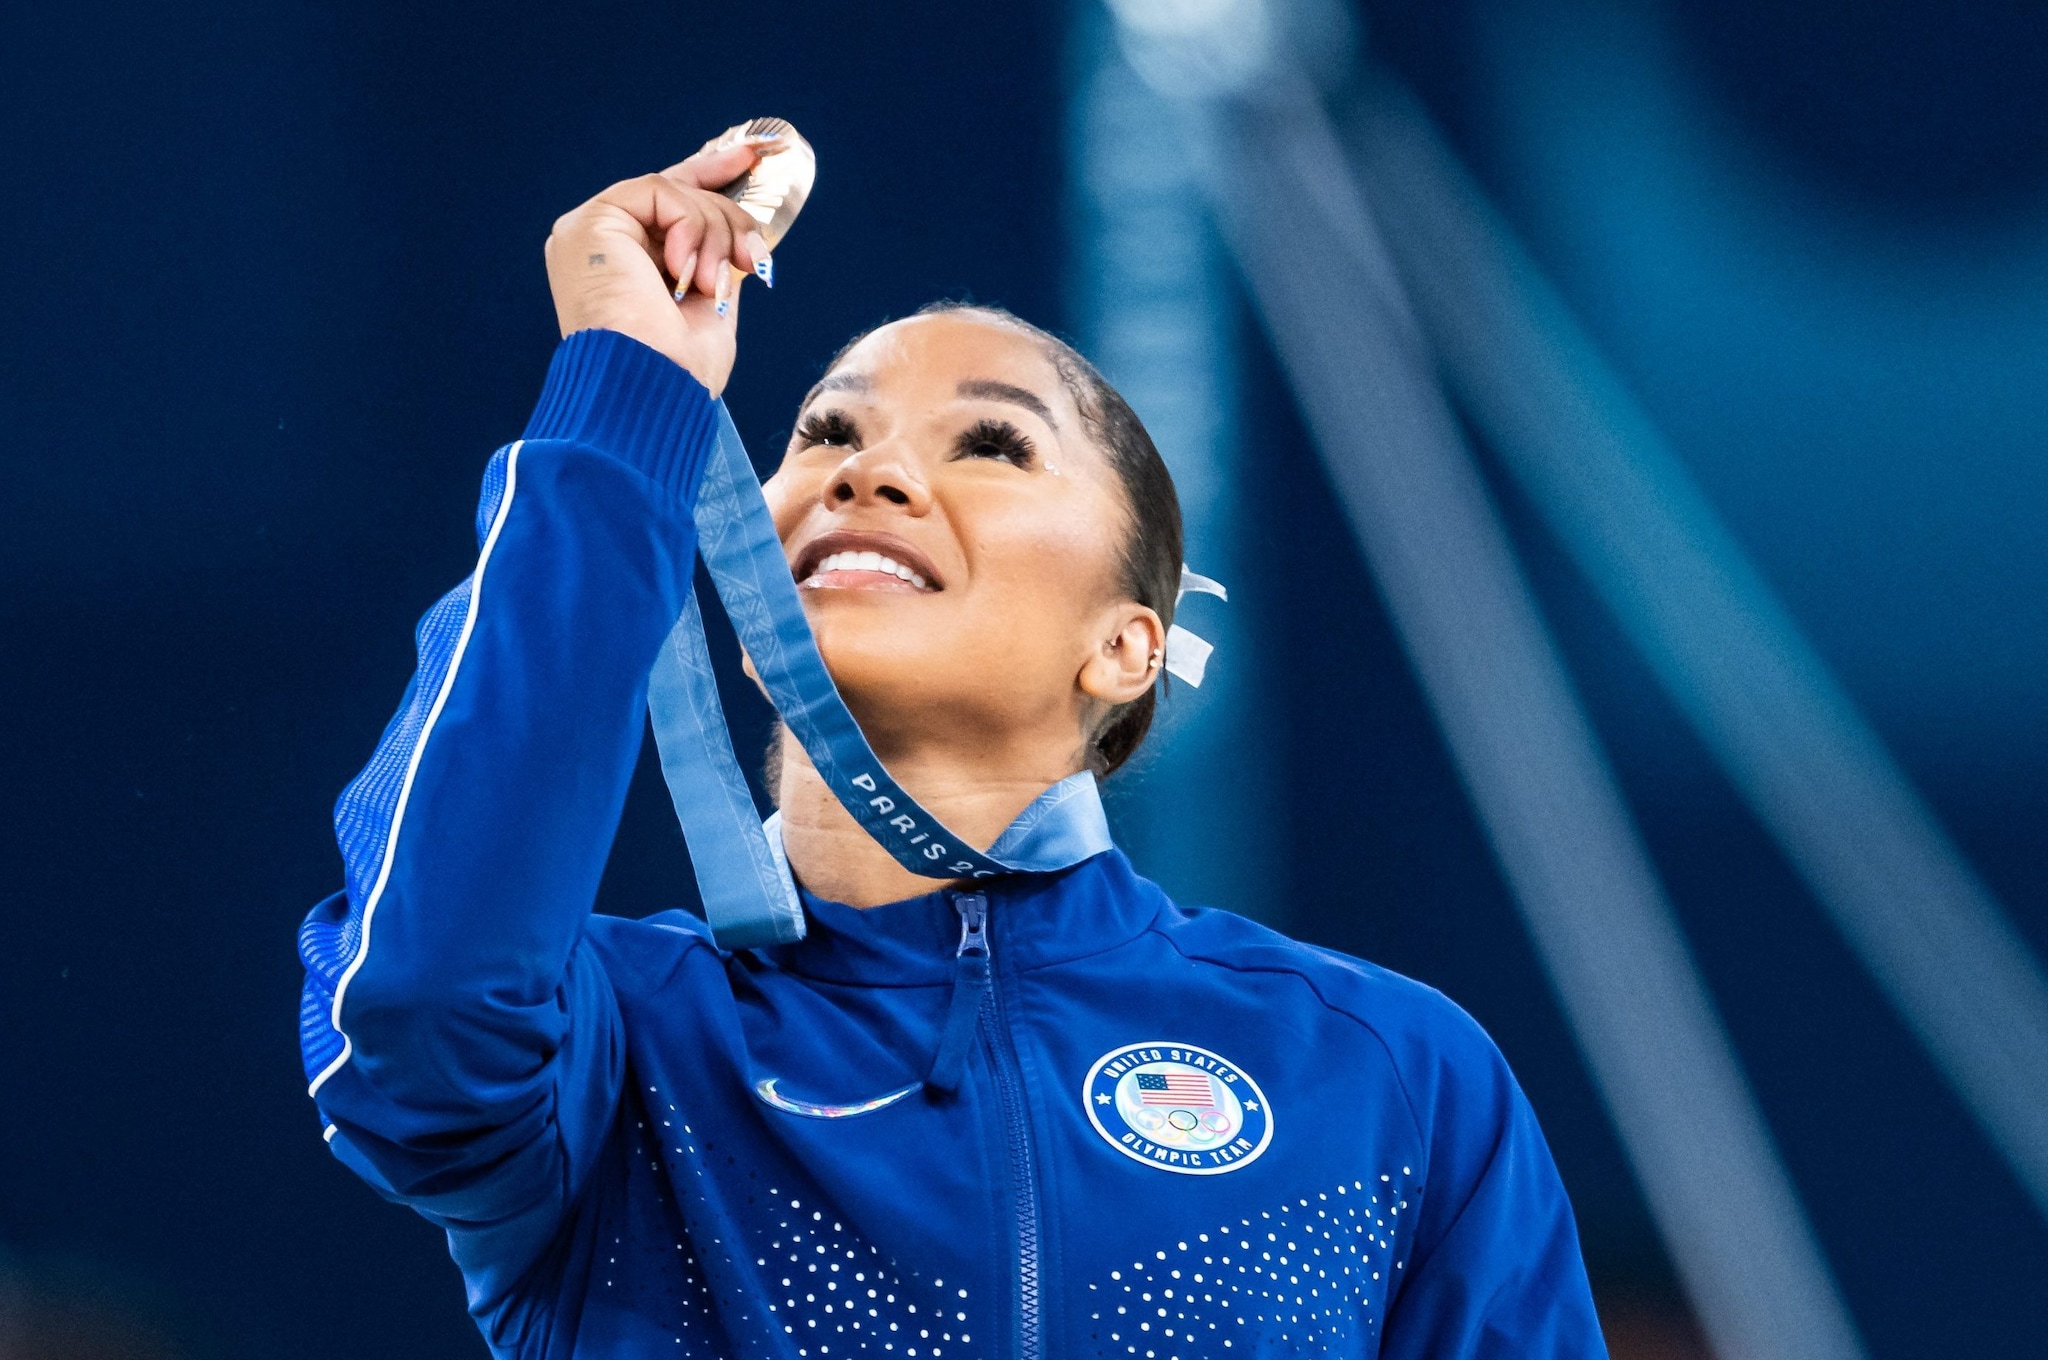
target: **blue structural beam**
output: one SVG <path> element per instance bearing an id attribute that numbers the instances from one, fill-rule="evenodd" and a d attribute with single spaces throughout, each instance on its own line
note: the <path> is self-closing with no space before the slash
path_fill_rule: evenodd
<path id="1" fill-rule="evenodd" d="M 2048 984 L 2033 954 L 1635 401 L 1495 215 L 1415 103 L 1385 80 L 1347 128 L 1355 163 L 1428 339 L 1465 408 L 1867 968 L 1918 1037 L 2042 1213 L 2048 1216 Z"/>

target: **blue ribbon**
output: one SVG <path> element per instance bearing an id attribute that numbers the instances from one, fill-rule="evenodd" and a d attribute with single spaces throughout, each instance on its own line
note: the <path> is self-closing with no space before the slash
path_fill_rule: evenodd
<path id="1" fill-rule="evenodd" d="M 924 810 L 884 768 L 844 703 L 815 644 L 782 546 L 739 434 L 721 404 L 718 437 L 705 472 L 695 514 L 699 550 L 722 603 L 772 702 L 841 804 L 906 870 L 937 879 L 956 879 L 1061 869 L 1112 846 L 1095 778 L 1084 770 L 1049 787 L 982 853 Z M 648 701 L 663 772 L 692 857 L 708 921 L 721 948 L 740 949 L 801 939 L 806 921 L 780 845 L 779 818 L 763 828 L 733 751 L 704 636 L 701 611 L 694 590 L 650 673 Z"/>

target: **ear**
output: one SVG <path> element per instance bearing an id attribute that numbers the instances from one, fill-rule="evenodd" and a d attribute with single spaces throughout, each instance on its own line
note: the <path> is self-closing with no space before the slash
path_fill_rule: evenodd
<path id="1" fill-rule="evenodd" d="M 1127 600 L 1111 608 L 1100 617 L 1094 636 L 1098 640 L 1083 664 L 1075 683 L 1084 694 L 1108 706 L 1118 706 L 1135 700 L 1159 678 L 1163 661 L 1166 630 L 1156 611 Z"/>

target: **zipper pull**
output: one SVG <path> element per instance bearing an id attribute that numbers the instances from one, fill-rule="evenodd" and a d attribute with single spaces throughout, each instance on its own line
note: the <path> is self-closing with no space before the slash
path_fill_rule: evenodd
<path id="1" fill-rule="evenodd" d="M 963 1076 L 968 1049 L 974 1037 L 981 1005 L 990 985 L 990 948 L 987 932 L 987 897 L 981 893 L 955 894 L 953 902 L 962 924 L 950 1003 L 940 1045 L 925 1083 L 928 1089 L 949 1095 L 956 1092 Z"/>
<path id="2" fill-rule="evenodd" d="M 962 931 L 956 957 L 963 957 L 972 952 L 978 952 L 986 958 L 989 948 L 986 931 L 987 915 L 987 899 L 983 893 L 964 893 L 955 895 L 955 908 L 962 921 Z"/>

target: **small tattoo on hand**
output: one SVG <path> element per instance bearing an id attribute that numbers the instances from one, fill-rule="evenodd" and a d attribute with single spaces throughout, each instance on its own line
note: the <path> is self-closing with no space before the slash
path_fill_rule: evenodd
<path id="1" fill-rule="evenodd" d="M 606 262 L 606 255 L 602 253 L 596 253 L 588 255 L 587 264 L 591 266 L 601 265 Z"/>

